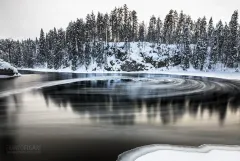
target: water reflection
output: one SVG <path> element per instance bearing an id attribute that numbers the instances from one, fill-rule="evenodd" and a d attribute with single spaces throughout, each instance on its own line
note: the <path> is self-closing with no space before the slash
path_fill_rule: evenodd
<path id="1" fill-rule="evenodd" d="M 44 97 L 47 106 L 50 99 L 58 108 L 70 106 L 74 112 L 82 116 L 86 116 L 93 121 L 98 122 L 105 122 L 120 125 L 146 124 L 165 125 L 174 125 L 181 121 L 183 117 L 192 123 L 196 122 L 197 119 L 206 120 L 213 118 L 218 120 L 219 125 L 223 125 L 226 118 L 227 113 L 231 114 L 229 119 L 236 118 L 239 110 L 239 95 L 235 94 L 222 92 L 216 93 L 207 93 L 203 92 L 195 95 L 162 98 L 160 97 L 149 98 L 141 97 L 141 93 L 125 93 L 116 87 L 122 86 L 127 80 L 119 80 L 117 81 L 109 80 L 107 81 L 85 81 L 66 85 L 56 86 L 48 88 L 43 88 L 41 91 Z M 138 91 L 143 93 L 147 91 Z"/>
<path id="2" fill-rule="evenodd" d="M 210 79 L 194 77 L 181 77 L 141 74 L 115 74 L 123 78 L 110 78 L 99 80 L 83 81 L 75 83 L 53 86 L 0 98 L 0 160 L 18 161 L 35 160 L 83 160 L 96 160 L 100 158 L 107 161 L 116 160 L 118 154 L 136 147 L 151 144 L 174 144 L 189 145 L 214 144 L 240 144 L 239 136 L 240 132 L 240 101 L 239 82 L 216 79 Z M 93 77 L 100 76 L 113 76 L 110 74 L 58 74 L 54 73 L 36 74 L 30 75 L 26 75 L 8 82 L 6 87 L 0 82 L 0 93 L 10 89 L 30 87 L 36 85 L 46 82 L 65 79 Z M 6 145 L 27 145 L 42 145 L 43 149 L 41 156 L 35 155 L 20 155 L 16 154 L 10 155 L 6 152 Z"/>

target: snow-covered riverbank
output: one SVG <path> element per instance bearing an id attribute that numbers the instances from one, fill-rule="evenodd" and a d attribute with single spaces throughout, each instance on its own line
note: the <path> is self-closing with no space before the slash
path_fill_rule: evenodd
<path id="1" fill-rule="evenodd" d="M 36 68 L 38 69 L 21 68 L 23 69 L 18 69 L 21 70 L 33 71 L 42 72 L 54 72 L 65 73 L 63 72 L 70 73 L 141 73 L 158 74 L 162 74 L 177 75 L 196 76 L 205 77 L 209 77 L 225 79 L 239 79 L 240 81 L 240 73 L 238 72 L 229 71 L 227 72 L 220 72 L 222 71 L 217 72 L 209 71 L 211 72 L 206 72 L 194 70 L 185 71 L 176 69 L 168 70 L 158 70 L 158 69 L 146 71 L 127 72 L 125 71 L 108 71 L 104 70 L 92 71 L 81 70 L 73 71 L 70 69 L 69 68 L 57 70 L 51 69 Z"/>

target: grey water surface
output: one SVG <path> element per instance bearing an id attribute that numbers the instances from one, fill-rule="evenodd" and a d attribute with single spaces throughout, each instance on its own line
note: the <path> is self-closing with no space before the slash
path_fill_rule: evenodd
<path id="1" fill-rule="evenodd" d="M 40 161 L 59 161 L 63 160 L 72 161 L 112 161 L 117 160 L 118 155 L 123 152 L 137 147 L 152 144 L 167 144 L 193 146 L 198 146 L 204 144 L 217 144 L 240 145 L 240 81 L 198 77 L 152 74 L 85 74 L 63 73 L 48 73 L 20 71 L 22 75 L 21 77 L 0 80 L 0 160 L 23 161 L 33 160 Z"/>

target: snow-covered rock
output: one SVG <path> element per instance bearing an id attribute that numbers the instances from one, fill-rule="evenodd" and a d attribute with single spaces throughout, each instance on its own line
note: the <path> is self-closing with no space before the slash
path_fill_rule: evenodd
<path id="1" fill-rule="evenodd" d="M 0 60 L 0 78 L 5 78 L 11 76 L 15 76 L 19 75 L 18 70 L 10 64 L 9 63 L 4 61 L 1 59 Z"/>

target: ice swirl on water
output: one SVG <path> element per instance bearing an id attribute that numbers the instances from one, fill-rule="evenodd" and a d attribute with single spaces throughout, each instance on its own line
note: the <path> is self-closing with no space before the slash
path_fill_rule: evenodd
<path id="1" fill-rule="evenodd" d="M 189 95 L 193 95 L 205 93 L 211 94 L 212 93 L 219 93 L 223 92 L 228 93 L 239 93 L 240 89 L 240 82 L 220 79 L 197 78 L 187 77 L 160 77 L 156 76 L 150 77 L 143 77 L 119 76 L 97 76 L 99 77 L 83 78 L 78 78 L 65 80 L 53 81 L 37 84 L 26 88 L 22 88 L 5 91 L 0 92 L 0 97 L 4 97 L 9 95 L 14 94 L 25 92 L 32 90 L 49 87 L 61 85 L 61 86 L 71 84 L 73 83 L 90 82 L 90 86 L 86 86 L 82 88 L 78 88 L 77 94 L 78 93 L 100 94 L 121 95 L 126 95 L 130 98 L 146 98 L 167 97 L 182 96 Z M 99 87 L 99 82 L 103 82 L 101 84 Z"/>
<path id="2" fill-rule="evenodd" d="M 139 78 L 134 78 L 128 77 L 130 78 L 112 79 L 108 80 L 107 88 L 95 88 L 94 90 L 90 89 L 88 92 L 96 93 L 120 95 L 129 95 L 130 98 L 145 98 L 164 97 L 168 97 L 188 95 L 192 95 L 206 93 L 210 94 L 212 93 L 231 92 L 236 92 L 240 91 L 240 87 L 238 82 L 231 81 L 217 80 L 219 81 L 206 79 L 178 78 L 169 77 Z"/>

